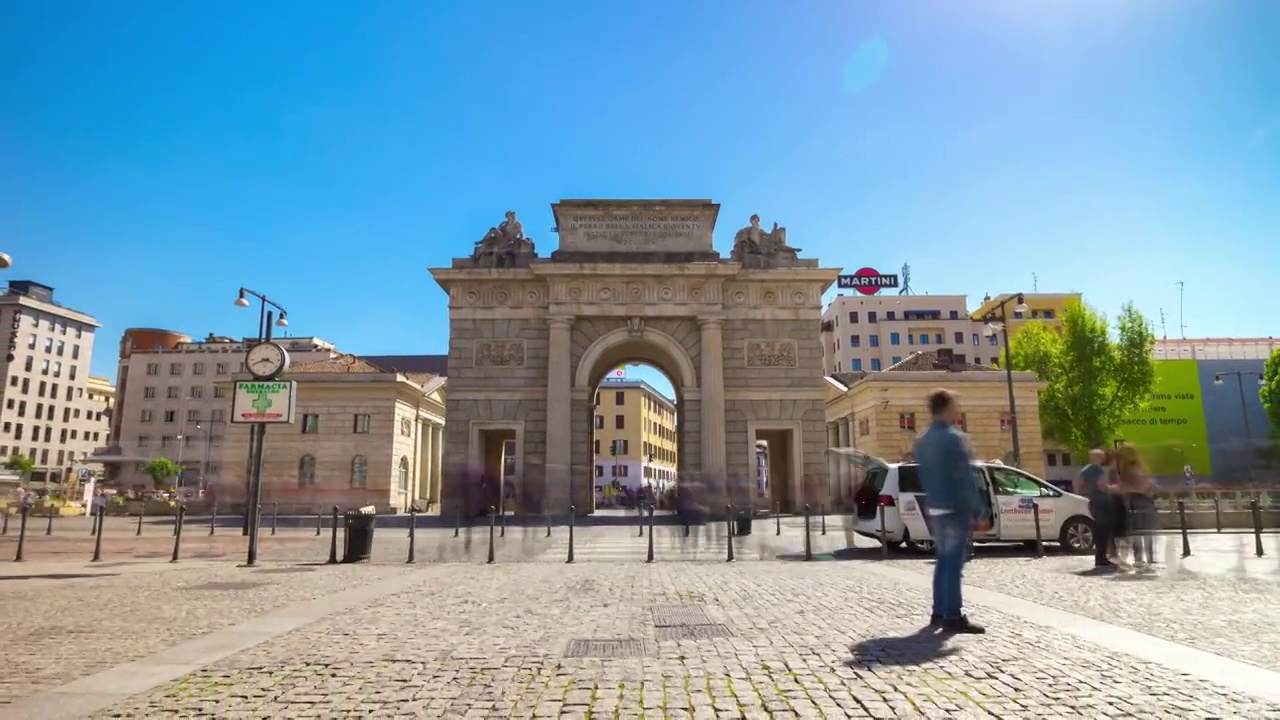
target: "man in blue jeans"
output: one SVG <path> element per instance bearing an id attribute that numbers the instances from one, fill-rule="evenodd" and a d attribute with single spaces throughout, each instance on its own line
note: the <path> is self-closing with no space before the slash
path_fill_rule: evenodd
<path id="1" fill-rule="evenodd" d="M 937 390 L 928 399 L 932 420 L 930 426 L 916 441 L 914 453 L 926 495 L 931 532 L 936 546 L 931 624 L 950 632 L 981 634 L 985 629 L 969 621 L 963 613 L 961 586 L 962 571 L 974 529 L 982 531 L 989 527 L 989 519 L 985 518 L 979 488 L 974 478 L 971 447 L 967 437 L 954 425 L 961 415 L 956 395 L 946 390 Z"/>

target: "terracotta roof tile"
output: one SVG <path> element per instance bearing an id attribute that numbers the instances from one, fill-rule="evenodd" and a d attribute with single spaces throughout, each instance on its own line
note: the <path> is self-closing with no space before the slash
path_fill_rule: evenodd
<path id="1" fill-rule="evenodd" d="M 290 367 L 289 374 L 320 374 L 324 373 L 333 374 L 343 373 L 362 374 L 383 374 L 387 372 L 381 368 L 359 357 L 349 354 L 344 354 L 333 358 Z"/>

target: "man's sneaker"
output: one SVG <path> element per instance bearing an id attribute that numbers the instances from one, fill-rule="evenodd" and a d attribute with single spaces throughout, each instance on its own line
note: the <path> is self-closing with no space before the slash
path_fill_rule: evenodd
<path id="1" fill-rule="evenodd" d="M 944 621 L 942 626 L 945 631 L 963 634 L 985 634 L 985 628 L 979 625 L 972 623 L 965 615 L 957 619 Z"/>

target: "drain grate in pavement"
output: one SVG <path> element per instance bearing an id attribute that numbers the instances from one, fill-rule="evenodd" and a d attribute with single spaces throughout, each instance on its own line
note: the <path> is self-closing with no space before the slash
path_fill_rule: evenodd
<path id="1" fill-rule="evenodd" d="M 292 573 L 315 572 L 315 567 L 283 567 L 279 568 L 265 568 L 254 571 L 259 574 L 285 574 Z"/>
<path id="2" fill-rule="evenodd" d="M 732 633 L 724 624 L 707 624 L 705 625 L 690 625 L 667 627 L 657 627 L 655 631 L 657 641 L 661 642 L 682 641 L 693 641 L 708 640 L 733 637 Z"/>
<path id="3" fill-rule="evenodd" d="M 572 658 L 636 658 L 645 656 L 649 654 L 649 645 L 644 640 L 630 639 L 574 639 L 568 644 L 564 656 Z"/>
<path id="4" fill-rule="evenodd" d="M 237 582 L 215 582 L 191 586 L 186 589 L 193 590 L 202 590 L 225 591 L 246 590 L 256 588 L 265 585 L 265 583 L 239 581 Z"/>
<path id="5" fill-rule="evenodd" d="M 704 606 L 696 604 L 676 604 L 672 605 L 657 605 L 652 608 L 655 627 L 689 626 L 712 625 L 712 621 L 706 614 Z"/>

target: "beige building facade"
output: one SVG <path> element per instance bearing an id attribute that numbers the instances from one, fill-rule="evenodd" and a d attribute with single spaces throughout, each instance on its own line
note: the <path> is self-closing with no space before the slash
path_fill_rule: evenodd
<path id="1" fill-rule="evenodd" d="M 890 370 L 874 373 L 840 373 L 830 377 L 826 408 L 828 441 L 832 447 L 856 449 L 888 462 L 911 461 L 915 439 L 930 425 L 927 396 L 941 387 L 957 393 L 963 414 L 961 426 L 969 437 L 978 459 L 1013 463 L 1013 423 L 1010 413 L 1006 372 L 970 362 L 958 362 L 932 351 L 914 354 Z M 1042 384 L 1029 372 L 1013 372 L 1013 380 L 1022 468 L 1040 477 L 1045 477 L 1045 458 L 1038 407 L 1038 395 Z M 857 479 L 848 462 L 832 456 L 832 472 L 839 496 L 848 497 Z"/>
<path id="2" fill-rule="evenodd" d="M 996 364 L 1000 355 L 999 338 L 984 335 L 984 325 L 970 318 L 966 295 L 865 295 L 856 294 L 838 294 L 823 313 L 824 347 L 824 369 L 827 374 L 842 372 L 874 372 L 886 370 L 916 352 L 942 348 L 965 354 L 976 362 Z"/>
<path id="3" fill-rule="evenodd" d="M 801 486 L 826 483 L 823 353 L 818 332 L 823 294 L 840 272 L 804 258 L 787 242 L 785 227 L 765 231 L 756 217 L 735 234 L 732 254 L 725 259 L 713 248 L 712 233 L 720 207 L 709 200 L 564 200 L 554 205 L 560 247 L 547 258 L 540 258 L 513 214 L 476 243 L 474 254 L 430 273 L 449 297 L 450 333 L 443 505 L 475 513 L 491 502 L 474 491 L 501 473 L 501 449 L 514 440 L 518 507 L 527 512 L 586 513 L 593 509 L 595 391 L 608 371 L 630 362 L 654 365 L 674 380 L 680 482 L 701 482 L 712 510 L 752 505 L 757 441 L 766 438 L 783 471 L 771 478 L 776 500 L 787 509 L 799 507 Z"/>
<path id="4" fill-rule="evenodd" d="M 328 513 L 334 505 L 347 510 L 370 505 L 385 513 L 440 508 L 445 430 L 446 378 L 433 375 L 390 371 L 354 355 L 340 355 L 324 360 L 294 365 L 282 379 L 297 381 L 296 416 L 293 424 L 268 426 L 263 456 L 263 506 L 277 505 L 281 513 Z M 217 460 L 227 469 L 222 481 L 210 490 L 220 505 L 235 510 L 244 506 L 249 476 L 249 424 L 230 424 Z M 233 381 L 252 379 L 247 375 L 234 375 L 216 384 L 230 392 Z"/>
<path id="5" fill-rule="evenodd" d="M 0 325 L 6 334 L 7 348 L 0 361 L 0 456 L 24 455 L 32 460 L 35 468 L 28 479 L 32 488 L 54 490 L 74 483 L 87 466 L 86 455 L 103 438 L 104 403 L 99 396 L 108 394 L 109 383 L 90 378 L 89 372 L 96 331 L 101 325 L 91 316 L 58 303 L 54 297 L 54 288 L 31 281 L 10 281 L 0 300 Z"/>

